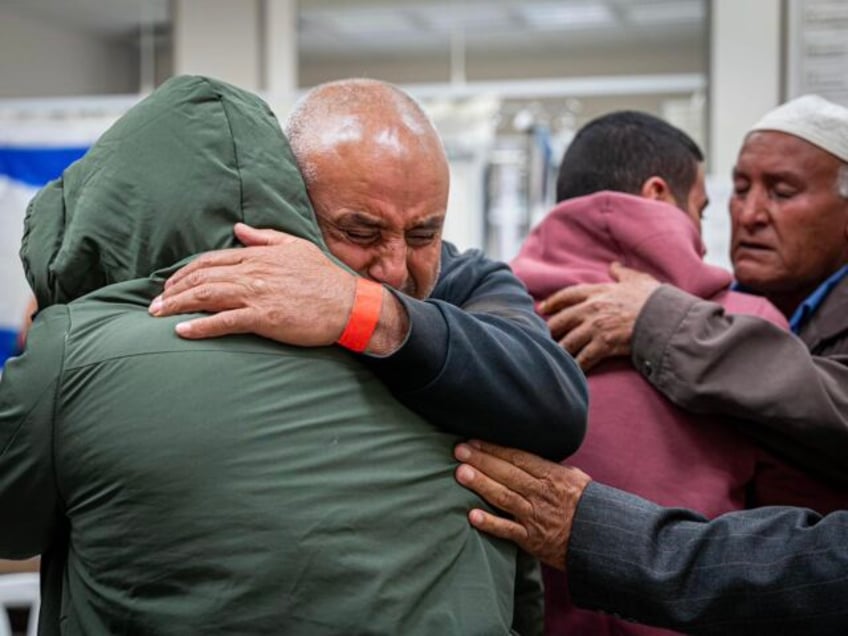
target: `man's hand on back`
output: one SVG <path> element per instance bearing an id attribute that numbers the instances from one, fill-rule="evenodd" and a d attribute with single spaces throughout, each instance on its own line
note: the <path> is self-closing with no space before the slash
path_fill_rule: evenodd
<path id="1" fill-rule="evenodd" d="M 660 283 L 649 275 L 628 268 L 614 262 L 609 269 L 616 283 L 582 284 L 565 288 L 551 295 L 540 304 L 539 311 L 546 316 L 551 335 L 568 351 L 573 355 L 585 372 L 603 360 L 611 357 L 629 355 L 634 326 L 639 314 L 650 296 Z"/>
<path id="2" fill-rule="evenodd" d="M 575 512 L 580 498 L 591 479 L 579 469 L 550 462 L 532 454 L 487 443 L 475 441 L 455 447 L 455 458 L 464 463 L 456 469 L 457 481 L 481 496 L 494 506 L 511 515 L 511 519 L 500 517 L 480 509 L 470 510 L 469 521 L 474 527 L 498 537 L 514 541 L 520 547 L 546 564 L 559 569 L 565 569 L 566 554 Z"/>
<path id="3" fill-rule="evenodd" d="M 152 302 L 150 311 L 155 317 L 194 312 L 208 312 L 215 315 L 179 323 L 177 333 L 184 338 L 199 339 L 238 333 L 251 333 L 284 343 L 302 346 L 318 346 L 334 344 L 344 329 L 354 301 L 356 277 L 335 264 L 313 243 L 281 232 L 255 229 L 238 223 L 235 228 L 236 237 L 247 247 L 206 253 L 178 271 L 166 282 L 163 294 Z M 369 347 L 369 353 L 390 353 L 402 340 L 408 329 L 408 320 L 401 304 L 389 290 L 384 290 L 383 311 L 372 341 L 378 348 Z"/>

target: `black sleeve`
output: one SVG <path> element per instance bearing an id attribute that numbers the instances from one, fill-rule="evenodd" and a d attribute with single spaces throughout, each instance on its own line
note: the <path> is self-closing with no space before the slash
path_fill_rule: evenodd
<path id="1" fill-rule="evenodd" d="M 831 635 L 848 633 L 848 511 L 839 511 L 824 517 L 803 508 L 767 507 L 728 513 L 710 521 L 688 510 L 661 507 L 637 497 L 592 481 L 578 504 L 567 554 L 567 570 L 572 599 L 580 607 L 608 612 L 626 619 L 696 634 L 746 635 Z"/>
<path id="2" fill-rule="evenodd" d="M 531 297 L 506 264 L 486 259 L 478 250 L 459 254 L 455 247 L 445 243 L 442 252 L 442 271 L 431 297 L 423 301 L 397 294 L 410 315 L 411 331 L 402 348 L 386 358 L 365 357 L 366 362 L 402 403 L 444 430 L 468 438 L 477 438 L 529 451 L 558 461 L 576 451 L 585 433 L 588 396 L 585 379 L 577 364 L 550 336 L 546 324 L 535 314 Z"/>

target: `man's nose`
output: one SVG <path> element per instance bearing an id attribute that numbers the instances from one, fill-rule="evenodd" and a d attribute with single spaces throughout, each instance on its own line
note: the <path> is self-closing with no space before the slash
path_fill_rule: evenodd
<path id="1" fill-rule="evenodd" d="M 751 188 L 744 198 L 738 199 L 735 206 L 735 214 L 738 223 L 746 227 L 751 227 L 765 223 L 768 215 L 767 206 L 768 200 L 761 188 Z"/>
<path id="2" fill-rule="evenodd" d="M 405 241 L 394 241 L 389 244 L 385 245 L 369 267 L 368 272 L 369 278 L 398 290 L 403 290 L 408 278 L 407 247 Z"/>

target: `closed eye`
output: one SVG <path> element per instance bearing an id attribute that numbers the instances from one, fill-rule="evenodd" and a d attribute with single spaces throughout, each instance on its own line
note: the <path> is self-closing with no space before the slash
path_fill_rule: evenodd
<path id="1" fill-rule="evenodd" d="M 407 233 L 406 238 L 408 244 L 414 246 L 421 246 L 431 244 L 437 237 L 439 233 L 435 230 L 429 230 L 427 231 L 419 231 Z"/>
<path id="2" fill-rule="evenodd" d="M 777 198 L 783 199 L 787 199 L 792 197 L 796 195 L 798 191 L 797 189 L 793 187 L 786 184 L 777 184 L 772 190 L 773 195 Z"/>
<path id="3" fill-rule="evenodd" d="M 381 234 L 380 230 L 362 229 L 355 228 L 357 229 L 343 229 L 342 231 L 346 237 L 353 242 L 363 244 L 369 244 L 375 242 L 380 238 Z"/>
<path id="4" fill-rule="evenodd" d="M 733 188 L 733 193 L 737 196 L 741 196 L 747 193 L 751 185 L 746 181 L 736 180 L 738 181 L 734 181 Z"/>

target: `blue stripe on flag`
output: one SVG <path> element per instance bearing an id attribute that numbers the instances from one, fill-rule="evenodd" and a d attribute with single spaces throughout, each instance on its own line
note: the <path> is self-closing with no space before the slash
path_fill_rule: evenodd
<path id="1" fill-rule="evenodd" d="M 59 177 L 67 166 L 85 154 L 87 147 L 37 148 L 10 147 L 0 147 L 0 175 L 4 175 L 14 180 L 36 187 L 41 187 L 51 180 Z"/>
<path id="2" fill-rule="evenodd" d="M 0 368 L 1 370 L 5 360 L 17 353 L 17 331 L 9 330 L 10 329 L 0 328 Z"/>

